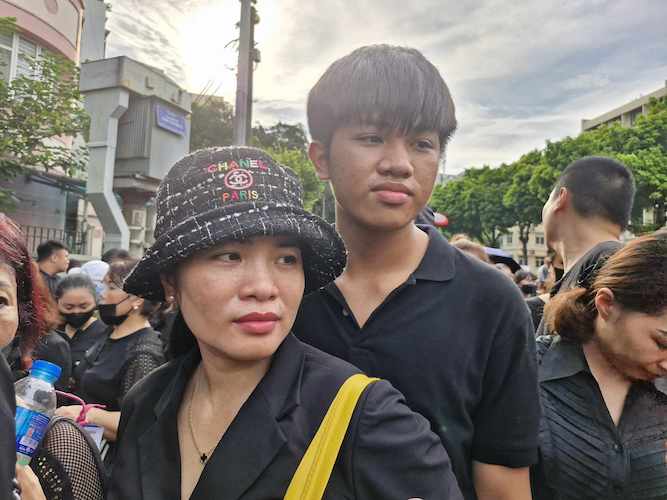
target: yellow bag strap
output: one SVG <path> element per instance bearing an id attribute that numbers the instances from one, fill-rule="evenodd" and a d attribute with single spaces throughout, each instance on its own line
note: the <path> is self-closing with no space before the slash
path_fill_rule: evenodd
<path id="1" fill-rule="evenodd" d="M 378 380 L 362 374 L 356 374 L 347 379 L 341 387 L 328 410 L 313 440 L 306 451 L 294 475 L 283 500 L 321 500 L 327 485 L 348 428 L 351 418 L 360 396 L 369 384 Z"/>

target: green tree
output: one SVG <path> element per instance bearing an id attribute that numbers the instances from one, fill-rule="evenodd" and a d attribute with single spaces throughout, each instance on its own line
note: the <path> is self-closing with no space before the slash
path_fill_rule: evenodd
<path id="1" fill-rule="evenodd" d="M 315 203 L 321 198 L 324 190 L 324 183 L 319 180 L 312 165 L 307 155 L 303 149 L 273 149 L 267 148 L 266 151 L 277 161 L 295 171 L 300 178 L 303 186 L 303 200 L 306 210 L 313 211 Z"/>
<path id="2" fill-rule="evenodd" d="M 198 96 L 192 104 L 190 148 L 192 151 L 203 148 L 217 146 L 230 146 L 233 142 L 233 119 L 234 115 L 232 106 L 221 97 L 213 96 Z"/>
<path id="3" fill-rule="evenodd" d="M 29 168 L 40 168 L 45 170 L 60 169 L 70 176 L 85 170 L 88 159 L 88 152 L 85 145 L 70 146 L 65 139 L 76 137 L 87 132 L 90 120 L 83 107 L 82 98 L 78 86 L 78 70 L 72 62 L 55 54 L 48 53 L 39 58 L 30 60 L 31 76 L 19 76 L 8 82 L 0 79 L 0 162 L 0 182 L 9 181 Z M 0 189 L 0 206 L 7 210 L 14 205 L 14 198 L 7 189 Z M 15 31 L 15 20 L 11 18 L 0 18 L 0 30 L 6 33 Z"/>
<path id="4" fill-rule="evenodd" d="M 303 125 L 299 123 L 295 124 L 290 124 L 279 121 L 274 125 L 267 127 L 257 124 L 253 129 L 251 142 L 255 145 L 264 149 L 269 148 L 274 150 L 285 149 L 293 149 L 306 151 L 308 144 L 308 140 Z"/>
<path id="5" fill-rule="evenodd" d="M 488 246 L 498 246 L 502 235 L 511 224 L 510 215 L 503 205 L 503 196 L 508 186 L 510 180 L 506 175 L 506 170 L 502 168 L 493 169 L 487 166 L 479 169 L 467 169 L 460 178 L 443 185 L 436 186 L 429 204 L 437 211 L 446 214 L 450 222 L 446 232 L 451 234 L 461 232 L 465 233 L 484 244 Z"/>

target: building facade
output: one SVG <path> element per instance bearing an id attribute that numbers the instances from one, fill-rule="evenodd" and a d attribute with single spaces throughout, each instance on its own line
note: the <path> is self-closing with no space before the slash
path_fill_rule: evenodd
<path id="1" fill-rule="evenodd" d="M 615 123 L 619 123 L 624 126 L 631 127 L 639 116 L 646 114 L 649 101 L 653 98 L 658 98 L 667 97 L 667 81 L 665 81 L 665 86 L 659 89 L 591 119 L 582 119 L 581 124 L 581 128 L 582 132 L 594 129 L 604 125 Z"/>
<path id="2" fill-rule="evenodd" d="M 527 248 L 528 254 L 527 259 L 524 258 L 522 241 L 519 238 L 519 230 L 518 226 L 513 227 L 508 230 L 508 234 L 501 237 L 501 248 L 512 255 L 515 261 L 526 267 L 534 273 L 543 264 L 548 251 L 545 240 L 543 227 L 541 224 L 531 229 L 529 233 Z"/>

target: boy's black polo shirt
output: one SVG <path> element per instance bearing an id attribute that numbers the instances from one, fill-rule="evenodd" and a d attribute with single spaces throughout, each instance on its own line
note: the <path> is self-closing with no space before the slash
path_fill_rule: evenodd
<path id="1" fill-rule="evenodd" d="M 360 330 L 339 289 L 333 284 L 305 297 L 294 327 L 295 333 L 304 341 L 352 363 L 370 375 L 387 379 L 404 394 L 410 407 L 429 419 L 433 429 L 441 438 L 451 458 L 458 481 L 466 499 L 475 499 L 472 477 L 472 460 L 512 467 L 526 467 L 536 462 L 539 409 L 533 326 L 529 312 L 516 285 L 496 269 L 453 248 L 435 228 L 423 226 L 429 237 L 428 249 L 417 270 L 374 311 Z"/>

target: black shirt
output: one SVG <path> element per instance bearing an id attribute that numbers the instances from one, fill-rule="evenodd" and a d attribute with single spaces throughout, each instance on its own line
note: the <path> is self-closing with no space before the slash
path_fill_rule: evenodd
<path id="1" fill-rule="evenodd" d="M 455 474 L 465 498 L 475 499 L 472 475 L 472 461 L 515 467 L 526 467 L 536 462 L 539 409 L 535 356 L 534 330 L 528 310 L 516 285 L 492 267 L 451 247 L 435 227 L 419 226 L 430 235 L 428 248 L 419 266 L 406 282 L 391 293 L 360 329 L 340 290 L 333 283 L 305 298 L 294 328 L 295 333 L 304 341 L 352 363 L 370 375 L 387 379 L 404 394 L 409 406 L 426 417 L 445 445 L 453 464 Z"/>
<path id="2" fill-rule="evenodd" d="M 359 371 L 351 365 L 304 344 L 290 334 L 275 353 L 269 370 L 240 409 L 207 462 L 192 494 L 191 500 L 257 500 L 282 499 L 298 465 L 339 388 L 346 379 Z M 327 500 L 406 500 L 411 497 L 431 500 L 462 500 L 447 455 L 437 436 L 431 432 L 427 421 L 407 407 L 401 394 L 385 380 L 370 384 L 359 399 L 323 498 Z M 180 500 L 180 456 L 177 421 L 186 385 L 201 360 L 196 349 L 187 355 L 179 357 L 152 373 L 130 391 L 123 404 L 109 500 Z"/>
<path id="3" fill-rule="evenodd" d="M 537 296 L 526 299 L 526 304 L 530 311 L 533 324 L 536 330 L 538 328 L 543 316 L 544 311 L 545 303 L 540 296 Z"/>
<path id="4" fill-rule="evenodd" d="M 61 372 L 59 379 L 55 382 L 54 386 L 59 390 L 68 391 L 72 367 L 72 362 L 70 350 L 68 343 L 58 334 L 54 330 L 40 338 L 32 356 L 34 360 L 44 360 L 60 366 Z"/>
<path id="5" fill-rule="evenodd" d="M 76 330 L 74 335 L 70 338 L 67 334 L 64 329 L 56 331 L 62 339 L 66 341 L 69 346 L 71 358 L 71 362 L 72 376 L 70 382 L 70 391 L 78 395 L 78 388 L 80 384 L 78 366 L 83 359 L 85 354 L 92 346 L 101 341 L 111 332 L 110 328 L 100 320 L 96 320 L 84 330 Z"/>
<path id="6" fill-rule="evenodd" d="M 534 500 L 655 500 L 667 498 L 667 447 L 667 389 L 659 383 L 637 382 L 632 385 L 626 398 L 618 426 L 612 421 L 597 383 L 589 368 L 581 345 L 552 337 L 539 337 L 538 350 L 543 353 L 539 370 L 540 390 L 543 409 L 543 415 L 540 428 L 540 463 L 530 471 Z"/>
<path id="7" fill-rule="evenodd" d="M 61 279 L 57 274 L 51 275 L 40 269 L 40 273 L 42 277 L 50 292 L 52 298 L 56 301 L 56 290 L 59 283 Z"/>
<path id="8" fill-rule="evenodd" d="M 622 244 L 618 241 L 607 241 L 598 244 L 577 260 L 576 262 L 553 287 L 550 293 L 551 298 L 561 291 L 567 291 L 573 288 L 590 285 L 592 280 L 602 264 L 603 265 L 607 258 L 621 248 Z M 537 336 L 543 336 L 548 334 L 545 322 L 542 320 L 539 325 L 536 332 Z"/>
<path id="9" fill-rule="evenodd" d="M 106 405 L 107 411 L 119 411 L 124 396 L 134 384 L 164 362 L 161 345 L 157 332 L 149 328 L 144 328 L 124 337 L 117 339 L 107 338 L 89 349 L 79 367 L 82 372 L 80 376 L 82 397 L 88 403 L 97 403 Z"/>
<path id="10" fill-rule="evenodd" d="M 13 488 L 12 483 L 15 476 L 16 451 L 15 432 L 15 395 L 12 374 L 4 356 L 0 354 L 0 429 L 3 429 L 0 433 L 0 498 L 7 499 L 13 498 Z"/>

